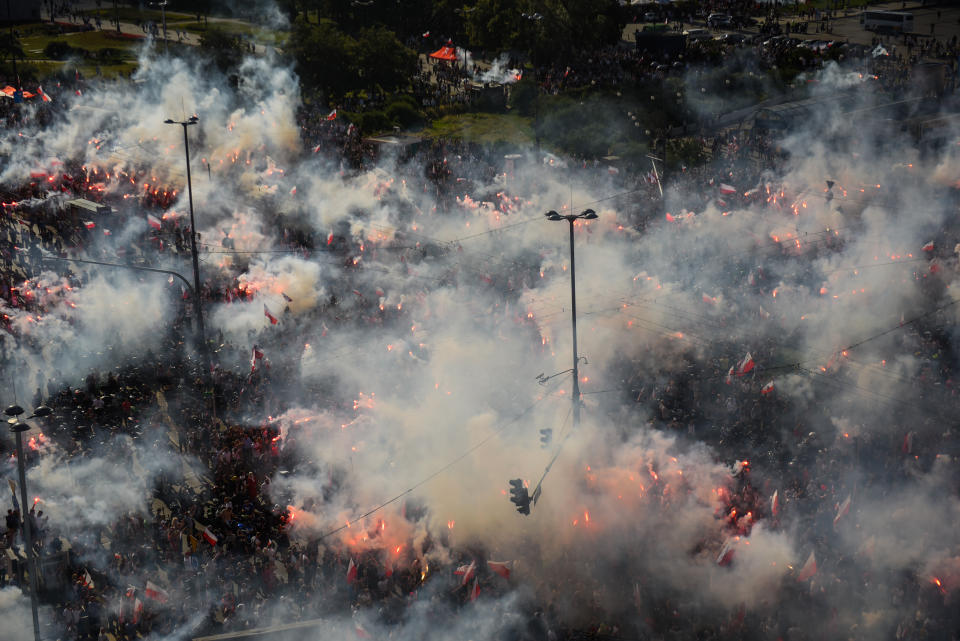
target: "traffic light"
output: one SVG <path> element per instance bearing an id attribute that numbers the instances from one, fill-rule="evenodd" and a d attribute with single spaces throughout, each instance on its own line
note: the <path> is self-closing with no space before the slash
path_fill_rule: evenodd
<path id="1" fill-rule="evenodd" d="M 517 505 L 517 511 L 522 514 L 526 515 L 530 514 L 530 499 L 527 488 L 525 488 L 521 479 L 513 479 L 509 481 L 510 486 L 511 502 Z"/>
<path id="2" fill-rule="evenodd" d="M 549 446 L 552 440 L 552 429 L 549 428 L 545 429 L 540 429 L 540 439 L 541 447 L 545 449 Z"/>

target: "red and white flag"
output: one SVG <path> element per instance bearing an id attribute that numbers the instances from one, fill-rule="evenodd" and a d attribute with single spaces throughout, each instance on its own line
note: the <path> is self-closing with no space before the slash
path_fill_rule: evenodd
<path id="1" fill-rule="evenodd" d="M 761 388 L 761 395 L 768 395 L 774 391 L 774 385 L 773 381 L 770 381 Z"/>
<path id="2" fill-rule="evenodd" d="M 422 35 L 423 38 L 429 38 L 430 36 L 430 32 L 429 30 L 425 32 Z"/>
<path id="3" fill-rule="evenodd" d="M 797 576 L 797 581 L 804 581 L 814 576 L 817 572 L 817 565 L 815 555 L 816 554 L 812 551 L 804 565 L 800 569 Z"/>
<path id="4" fill-rule="evenodd" d="M 87 229 L 94 229 L 96 226 L 95 222 L 91 221 L 84 221 L 84 227 Z"/>
<path id="5" fill-rule="evenodd" d="M 850 510 L 851 500 L 851 495 L 848 495 L 844 501 L 839 505 L 836 515 L 833 522 L 835 528 L 841 519 L 848 514 Z"/>
<path id="6" fill-rule="evenodd" d="M 95 586 L 94 582 L 88 571 L 85 568 L 83 576 L 81 579 L 82 585 L 87 588 L 92 590 Z"/>
<path id="7" fill-rule="evenodd" d="M 754 360 L 751 354 L 747 353 L 745 357 L 738 363 L 736 372 L 737 376 L 743 376 L 748 373 L 754 368 L 755 364 Z"/>
<path id="8" fill-rule="evenodd" d="M 732 384 L 734 373 L 735 375 L 735 366 L 731 366 L 725 378 L 725 383 L 729 385 Z"/>
<path id="9" fill-rule="evenodd" d="M 157 218 L 150 214 L 147 214 L 146 218 L 149 226 L 156 230 L 161 230 L 162 226 L 161 220 Z"/>
<path id="10" fill-rule="evenodd" d="M 506 579 L 509 579 L 511 571 L 512 562 L 509 561 L 505 562 L 487 561 L 487 564 L 490 570 Z"/>
<path id="11" fill-rule="evenodd" d="M 461 586 L 467 585 L 468 582 L 474 577 L 476 570 L 476 564 L 474 560 L 468 565 L 460 565 L 454 572 L 455 575 L 462 576 Z"/>
<path id="12" fill-rule="evenodd" d="M 370 633 L 359 623 L 355 623 L 355 631 L 358 638 L 371 638 Z"/>
<path id="13" fill-rule="evenodd" d="M 271 324 L 275 325 L 278 323 L 278 319 L 274 316 L 272 314 L 268 308 L 266 304 L 264 304 L 264 315 L 270 320 Z"/>
<path id="14" fill-rule="evenodd" d="M 778 494 L 778 490 L 775 490 L 772 497 L 770 502 L 771 514 L 773 516 L 777 516 L 780 510 L 780 506 Z"/>
<path id="15" fill-rule="evenodd" d="M 934 249 L 934 241 L 930 241 L 923 245 L 922 250 L 926 252 L 932 252 Z"/>
<path id="16" fill-rule="evenodd" d="M 264 358 L 264 354 L 256 344 L 253 348 L 251 363 L 251 373 L 253 373 L 256 369 L 258 362 Z"/>
<path id="17" fill-rule="evenodd" d="M 480 592 L 479 584 L 478 583 L 478 579 L 474 579 L 474 583 L 471 589 L 470 594 L 470 600 L 471 602 L 475 601 L 478 597 Z"/>
<path id="18" fill-rule="evenodd" d="M 350 558 L 348 566 L 346 575 L 347 583 L 350 584 L 356 582 L 358 573 L 358 566 L 354 562 L 352 558 Z"/>
<path id="19" fill-rule="evenodd" d="M 737 537 L 730 537 L 725 542 L 718 555 L 716 562 L 719 566 L 726 566 L 731 563 L 735 552 L 735 546 L 737 541 Z"/>
<path id="20" fill-rule="evenodd" d="M 52 102 L 51 98 L 44 92 L 41 86 L 38 86 L 38 88 L 37 92 L 40 96 L 43 102 Z"/>
<path id="21" fill-rule="evenodd" d="M 214 546 L 218 543 L 218 537 L 211 531 L 209 527 L 205 527 L 202 533 L 203 538 L 211 545 Z"/>
<path id="22" fill-rule="evenodd" d="M 169 599 L 169 596 L 166 590 L 148 580 L 145 587 L 145 595 L 149 598 L 162 603 L 167 603 Z"/>
<path id="23" fill-rule="evenodd" d="M 329 121 L 335 120 L 337 117 L 337 109 L 335 108 L 326 116 L 326 120 Z"/>
<path id="24" fill-rule="evenodd" d="M 143 610 L 143 605 L 139 598 L 135 598 L 133 612 L 133 618 L 132 620 L 134 624 L 139 623 Z"/>
<path id="25" fill-rule="evenodd" d="M 719 188 L 721 194 L 728 195 L 732 195 L 737 193 L 736 188 L 730 185 L 724 183 L 720 183 Z"/>

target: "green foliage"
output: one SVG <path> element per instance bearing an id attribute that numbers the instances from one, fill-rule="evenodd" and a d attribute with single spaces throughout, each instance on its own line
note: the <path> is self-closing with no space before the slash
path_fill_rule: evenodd
<path id="1" fill-rule="evenodd" d="M 511 86 L 509 95 L 508 106 L 517 113 L 526 116 L 532 116 L 536 110 L 537 90 L 537 85 L 533 80 L 525 79 L 517 82 Z"/>
<path id="2" fill-rule="evenodd" d="M 83 56 L 86 52 L 82 49 L 75 48 L 65 41 L 59 40 L 48 43 L 44 49 L 44 56 L 49 59 L 56 60 L 63 60 L 73 56 Z"/>
<path id="3" fill-rule="evenodd" d="M 210 56 L 215 65 L 222 70 L 228 70 L 238 63 L 246 51 L 246 46 L 238 37 L 215 28 L 209 28 L 201 35 L 200 44 L 200 49 Z"/>
<path id="4" fill-rule="evenodd" d="M 408 96 L 401 96 L 389 104 L 384 111 L 388 119 L 393 123 L 403 128 L 407 128 L 422 123 L 424 119 L 416 104 L 412 97 Z"/>
<path id="5" fill-rule="evenodd" d="M 364 73 L 365 86 L 370 87 L 378 86 L 390 92 L 405 87 L 416 69 L 417 57 L 416 52 L 404 46 L 391 31 L 381 26 L 361 30 L 356 41 L 356 63 Z"/>
<path id="6" fill-rule="evenodd" d="M 667 162 L 670 167 L 676 169 L 682 166 L 693 167 L 701 165 L 705 163 L 707 159 L 706 153 L 702 143 L 698 138 L 692 137 L 670 139 L 667 142 Z"/>

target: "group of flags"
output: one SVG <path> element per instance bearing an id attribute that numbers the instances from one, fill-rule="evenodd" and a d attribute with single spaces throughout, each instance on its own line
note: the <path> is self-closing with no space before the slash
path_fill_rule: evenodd
<path id="1" fill-rule="evenodd" d="M 725 384 L 732 384 L 734 377 L 741 377 L 752 371 L 756 365 L 751 353 L 748 352 L 738 363 L 730 367 L 725 378 Z M 768 381 L 760 390 L 761 395 L 765 396 L 771 394 L 775 388 L 773 381 Z"/>

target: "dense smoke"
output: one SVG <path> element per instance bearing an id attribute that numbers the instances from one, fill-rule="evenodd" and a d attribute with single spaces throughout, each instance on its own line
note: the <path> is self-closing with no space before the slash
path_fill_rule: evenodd
<path id="1" fill-rule="evenodd" d="M 946 456 L 887 478 L 857 443 L 865 433 L 883 434 L 893 449 L 913 432 L 918 444 L 947 430 L 936 392 L 918 400 L 911 386 L 931 365 L 920 354 L 919 338 L 897 329 L 928 313 L 951 327 L 956 311 L 936 309 L 953 283 L 934 262 L 956 259 L 940 249 L 951 212 L 945 184 L 956 175 L 956 157 L 922 158 L 907 138 L 879 126 L 870 136 L 847 136 L 848 115 L 827 105 L 808 126 L 779 141 L 790 156 L 759 178 L 727 174 L 702 187 L 711 193 L 692 208 L 690 194 L 673 188 L 641 231 L 630 223 L 629 203 L 608 198 L 620 188 L 615 175 L 585 177 L 541 166 L 530 156 L 493 176 L 463 175 L 469 189 L 443 200 L 408 166 L 388 161 L 361 171 L 344 170 L 327 154 L 303 148 L 295 114 L 300 104 L 296 76 L 272 58 L 249 59 L 240 67 L 239 89 L 198 64 L 145 54 L 134 84 L 87 91 L 46 131 L 7 132 L 1 146 L 8 157 L 0 182 L 25 182 L 57 161 L 95 167 L 105 200 L 121 198 L 134 180 L 178 193 L 170 198 L 168 215 L 188 226 L 182 129 L 162 123 L 200 115 L 196 126 L 187 127 L 203 277 L 234 280 L 248 293 L 248 299 L 206 303 L 207 334 L 222 348 L 220 366 L 244 375 L 255 344 L 275 379 L 273 397 L 233 419 L 279 425 L 284 448 L 298 463 L 268 484 L 272 502 L 293 509 L 292 538 L 326 549 L 374 552 L 387 564 L 443 567 L 439 579 L 425 570 L 418 598 L 395 634 L 367 608 L 346 620 L 342 612 L 329 617 L 346 639 L 358 625 L 376 637 L 505 639 L 509 629 L 531 625 L 529 612 L 550 602 L 551 615 L 569 625 L 587 625 L 600 611 L 644 629 L 645 611 L 668 600 L 682 613 L 735 619 L 739 609 L 758 620 L 782 610 L 795 625 L 833 611 L 837 628 L 880 638 L 906 609 L 888 582 L 897 572 L 940 578 L 954 590 L 959 580 L 954 461 Z M 157 348 L 176 312 L 190 303 L 178 280 L 80 266 L 82 285 L 72 286 L 51 270 L 39 280 L 52 291 L 42 319 L 20 309 L 3 308 L 26 341 L 4 335 L 3 347 L 32 374 L 20 397 L 51 379 L 78 387 L 93 367 L 103 371 Z M 148 514 L 157 477 L 181 473 L 183 461 L 166 438 L 164 408 L 137 446 L 124 437 L 105 442 L 103 449 L 80 464 L 63 465 L 62 452 L 50 452 L 33 468 L 29 482 L 46 504 L 52 530 L 67 535 L 133 514 Z M 422 615 L 433 598 L 458 587 L 450 568 L 472 560 L 510 561 L 512 579 L 436 625 Z M 575 224 L 582 425 L 572 426 L 569 228 L 542 213 L 594 208 L 600 218 Z M 842 469 L 830 494 L 853 497 L 813 515 L 793 508 L 797 491 L 824 470 L 805 469 L 813 451 L 829 450 L 816 465 Z M 132 206 L 109 238 L 91 241 L 86 258 L 110 258 L 111 243 L 146 232 L 145 216 Z M 529 517 L 518 516 L 506 495 L 508 479 L 524 478 L 531 491 L 549 465 L 541 496 Z M 277 230 L 305 227 L 319 249 L 310 256 L 286 249 Z M 871 581 L 865 603 L 821 583 L 821 575 Z M 830 66 L 815 77 L 826 96 L 862 80 Z M 793 590 L 819 591 L 830 596 L 817 614 L 792 612 Z M 649 401 L 664 393 L 705 410 L 686 419 Z M 736 415 L 763 416 L 766 433 L 736 436 Z M 285 620 L 289 613 L 279 602 L 259 613 L 258 626 Z M 806 583 L 796 579 L 814 549 L 822 571 Z M 169 255 L 150 266 L 188 273 L 188 259 Z M 456 175 L 469 174 L 470 162 L 452 155 L 443 159 Z M 731 516 L 734 497 L 748 484 L 755 494 Z M 29 627 L 4 620 L 5 639 Z M 749 351 L 756 362 L 751 373 L 736 371 Z M 541 448 L 540 429 L 552 429 L 553 440 Z M 135 580 L 113 567 L 115 581 Z M 921 248 L 933 239 L 938 257 Z"/>

